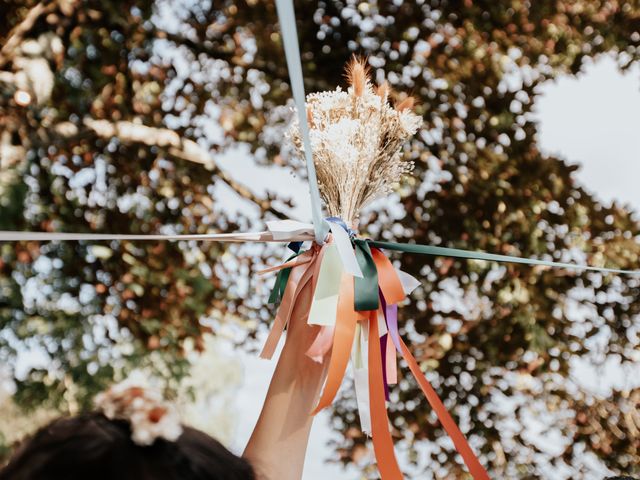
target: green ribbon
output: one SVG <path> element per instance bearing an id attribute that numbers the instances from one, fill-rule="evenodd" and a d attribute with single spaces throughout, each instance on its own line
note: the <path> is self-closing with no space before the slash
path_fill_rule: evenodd
<path id="1" fill-rule="evenodd" d="M 288 267 L 279 271 L 277 275 L 272 289 L 267 303 L 277 305 L 281 302 L 292 268 L 293 267 Z M 302 253 L 304 251 L 300 251 L 293 255 L 286 260 L 287 263 Z"/>
<path id="2" fill-rule="evenodd" d="M 368 244 L 373 247 L 407 253 L 441 256 L 498 262 L 505 262 L 521 264 L 543 266 L 568 269 L 592 271 L 603 273 L 613 273 L 640 276 L 640 270 L 628 270 L 590 266 L 571 263 L 555 262 L 536 259 L 487 253 L 478 251 L 471 251 L 453 248 L 442 247 L 414 244 L 404 244 L 392 242 L 366 240 Z"/>
<path id="3" fill-rule="evenodd" d="M 376 267 L 369 246 L 365 240 L 360 240 L 356 239 L 354 242 L 356 258 L 364 277 L 354 277 L 354 307 L 356 311 L 360 311 L 377 310 L 379 306 L 379 297 L 378 276 Z"/>
<path id="4" fill-rule="evenodd" d="M 461 249 L 415 244 L 406 244 L 391 242 L 355 239 L 354 243 L 356 258 L 363 274 L 362 278 L 354 277 L 354 308 L 358 311 L 376 310 L 379 305 L 377 272 L 370 249 L 372 247 L 407 253 L 458 258 L 496 262 L 502 262 L 558 268 L 640 276 L 640 270 L 628 270 L 550 261 L 489 253 L 478 251 L 470 251 Z M 279 304 L 284 293 L 291 271 L 290 267 L 279 271 L 269 298 L 269 303 Z M 303 252 L 302 251 L 287 258 L 288 262 Z"/>

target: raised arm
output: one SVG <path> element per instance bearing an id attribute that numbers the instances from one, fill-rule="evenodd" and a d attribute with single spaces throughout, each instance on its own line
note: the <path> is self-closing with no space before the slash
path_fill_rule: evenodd
<path id="1" fill-rule="evenodd" d="M 313 417 L 309 414 L 315 406 L 326 374 L 326 360 L 321 364 L 310 359 L 306 353 L 320 328 L 307 325 L 305 313 L 298 306 L 308 306 L 310 302 L 298 301 L 294 310 L 291 323 L 288 327 L 286 340 L 269 388 L 263 407 L 255 428 L 245 450 L 244 455 L 253 465 L 258 480 L 301 480 L 305 456 Z M 300 292 L 300 296 L 312 296 L 311 285 L 309 284 Z"/>

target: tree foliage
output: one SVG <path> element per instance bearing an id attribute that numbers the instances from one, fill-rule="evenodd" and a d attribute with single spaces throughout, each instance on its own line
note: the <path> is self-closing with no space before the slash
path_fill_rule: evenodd
<path id="1" fill-rule="evenodd" d="M 223 208 L 228 199 L 245 202 L 264 219 L 288 213 L 287 193 L 254 193 L 219 166 L 218 157 L 247 146 L 258 163 L 302 166 L 281 143 L 290 115 L 290 91 L 274 4 L 252 0 L 204 2 L 62 0 L 45 2 L 5 2 L 6 20 L 0 30 L 5 45 L 0 52 L 1 229 L 138 233 L 231 231 L 256 226 L 255 217 Z M 624 70 L 639 59 L 640 7 L 636 1 L 594 0 L 515 1 L 437 0 L 409 2 L 296 1 L 306 91 L 329 89 L 342 82 L 342 65 L 354 53 L 366 56 L 375 79 L 416 96 L 426 124 L 405 151 L 416 163 L 415 175 L 400 186 L 395 197 L 363 213 L 360 230 L 374 237 L 560 260 L 575 260 L 622 268 L 638 268 L 640 228 L 627 208 L 603 205 L 574 180 L 575 167 L 539 152 L 532 109 L 538 85 L 561 74 L 578 74 L 586 59 L 610 53 Z M 594 457 L 615 473 L 640 474 L 639 398 L 635 385 L 598 396 L 573 379 L 576 362 L 596 364 L 617 360 L 623 370 L 637 360 L 640 293 L 638 279 L 405 255 L 401 265 L 424 283 L 402 313 L 404 331 L 434 385 L 494 475 L 506 478 L 588 478 Z M 237 318 L 269 319 L 260 294 L 250 299 L 246 292 L 265 289 L 240 280 L 254 263 L 263 263 L 272 249 L 229 249 L 216 243 L 113 243 L 5 244 L 0 247 L 0 356 L 11 365 L 26 346 L 46 350 L 50 363 L 16 379 L 20 403 L 35 406 L 47 401 L 64 407 L 70 381 L 84 401 L 119 371 L 149 360 L 171 378 L 183 374 L 182 344 Z M 391 398 L 392 420 L 415 478 L 464 478 L 464 470 L 413 381 L 403 380 Z M 343 461 L 362 461 L 368 440 L 357 429 L 353 394 L 346 388 L 335 410 L 334 423 L 346 435 L 336 447 Z"/>

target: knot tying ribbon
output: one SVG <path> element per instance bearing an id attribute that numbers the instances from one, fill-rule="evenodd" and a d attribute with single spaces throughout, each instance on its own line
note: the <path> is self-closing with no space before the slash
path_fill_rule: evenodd
<path id="1" fill-rule="evenodd" d="M 439 397 L 422 372 L 418 363 L 399 334 L 398 321 L 398 307 L 419 283 L 415 278 L 395 268 L 380 248 L 373 242 L 357 238 L 339 218 L 327 218 L 332 233 L 321 247 L 314 242 L 310 249 L 293 255 L 284 263 L 261 272 L 279 271 L 269 301 L 279 305 L 275 320 L 261 354 L 262 358 L 270 358 L 288 322 L 303 322 L 321 327 L 306 355 L 319 363 L 329 354 L 327 378 L 316 407 L 311 413 L 315 414 L 332 404 L 343 381 L 349 361 L 353 365 L 356 396 L 362 430 L 371 436 L 376 460 L 382 480 L 397 480 L 403 478 L 394 450 L 386 404 L 389 399 L 389 387 L 397 383 L 397 355 L 404 359 L 429 403 L 463 459 L 474 480 L 488 480 L 489 476 Z M 313 295 L 299 297 L 299 293 L 308 283 L 312 284 Z M 297 318 L 292 318 L 293 307 L 300 301 L 308 302 L 295 311 L 305 312 Z M 348 239 L 349 257 L 339 242 Z M 355 275 L 352 258 L 361 275 Z M 335 234 L 338 230 L 347 235 Z"/>

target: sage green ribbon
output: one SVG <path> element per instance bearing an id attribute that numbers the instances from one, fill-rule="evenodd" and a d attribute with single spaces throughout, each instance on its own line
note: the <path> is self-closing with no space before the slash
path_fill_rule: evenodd
<path id="1" fill-rule="evenodd" d="M 365 240 L 355 239 L 354 243 L 356 258 L 363 275 L 362 277 L 354 277 L 354 307 L 356 311 L 360 311 L 377 310 L 379 305 L 379 297 L 378 276 L 376 266 L 368 244 Z"/>
<path id="2" fill-rule="evenodd" d="M 531 265 L 577 270 L 581 270 L 605 273 L 623 274 L 627 275 L 640 276 L 640 270 L 629 270 L 591 266 L 572 263 L 567 263 L 550 261 L 505 255 L 495 254 L 477 251 L 471 251 L 453 248 L 414 244 L 404 244 L 391 242 L 366 240 L 370 246 L 383 249 L 416 254 L 451 257 L 496 262 L 502 262 Z"/>

